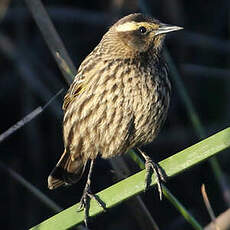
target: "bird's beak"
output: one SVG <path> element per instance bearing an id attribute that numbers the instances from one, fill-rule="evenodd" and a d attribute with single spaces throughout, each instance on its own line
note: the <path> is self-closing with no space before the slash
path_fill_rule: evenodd
<path id="1" fill-rule="evenodd" d="M 164 34 L 174 31 L 181 30 L 183 29 L 183 27 L 175 26 L 167 24 L 160 24 L 160 26 L 157 30 L 155 34 L 155 35 Z"/>

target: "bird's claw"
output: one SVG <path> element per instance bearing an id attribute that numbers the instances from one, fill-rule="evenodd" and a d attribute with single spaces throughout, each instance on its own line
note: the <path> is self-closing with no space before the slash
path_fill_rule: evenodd
<path id="1" fill-rule="evenodd" d="M 146 170 L 145 185 L 145 191 L 148 190 L 151 182 L 151 180 L 152 170 L 156 177 L 156 181 L 160 198 L 161 201 L 162 199 L 162 193 L 163 195 L 162 186 L 162 181 L 164 181 L 165 183 L 166 180 L 162 170 L 159 166 L 159 165 L 153 162 L 150 157 L 146 156 L 145 161 L 146 159 L 145 166 Z"/>
<path id="2" fill-rule="evenodd" d="M 102 207 L 105 212 L 106 209 L 105 204 L 94 194 L 91 192 L 90 188 L 86 183 L 86 186 L 84 190 L 83 194 L 81 198 L 80 203 L 78 210 L 79 211 L 80 211 L 84 210 L 85 216 L 84 223 L 85 221 L 85 225 L 88 229 L 88 221 L 89 213 L 90 203 L 89 205 L 90 199 L 92 199 L 96 200 L 97 204 L 101 207 Z"/>

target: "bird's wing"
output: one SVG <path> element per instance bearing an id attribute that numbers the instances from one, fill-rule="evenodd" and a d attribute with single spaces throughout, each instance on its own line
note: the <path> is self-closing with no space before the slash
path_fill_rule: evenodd
<path id="1" fill-rule="evenodd" d="M 73 100 L 74 101 L 75 98 L 85 91 L 86 88 L 88 84 L 87 81 L 90 81 L 90 76 L 91 75 L 87 74 L 87 77 L 85 73 L 84 74 L 84 69 L 89 67 L 94 67 L 97 62 L 96 58 L 91 58 L 94 57 L 93 53 L 97 52 L 97 48 L 95 48 L 85 59 L 81 64 L 75 77 L 73 82 L 70 87 L 66 95 L 65 95 L 63 104 L 62 108 L 64 111 L 64 113 Z"/>
<path id="2" fill-rule="evenodd" d="M 70 103 L 79 95 L 83 92 L 85 88 L 85 84 L 84 77 L 81 73 L 78 73 L 75 78 L 74 81 L 71 85 L 66 95 L 65 95 L 63 104 L 62 108 L 65 112 Z"/>

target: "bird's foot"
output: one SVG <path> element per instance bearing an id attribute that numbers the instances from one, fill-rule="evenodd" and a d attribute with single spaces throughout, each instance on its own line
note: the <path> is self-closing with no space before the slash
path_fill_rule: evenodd
<path id="1" fill-rule="evenodd" d="M 161 201 L 162 199 L 162 193 L 163 195 L 162 186 L 162 181 L 166 182 L 165 176 L 163 171 L 158 164 L 153 162 L 149 156 L 145 156 L 145 161 L 146 159 L 145 166 L 146 170 L 145 185 L 145 191 L 148 190 L 151 182 L 151 177 L 153 172 L 154 173 L 156 177 L 156 181 L 160 198 Z"/>
<path id="2" fill-rule="evenodd" d="M 86 184 L 82 197 L 80 201 L 80 205 L 78 211 L 80 211 L 84 210 L 85 215 L 85 219 L 84 220 L 86 228 L 88 228 L 88 216 L 89 218 L 90 199 L 92 199 L 96 200 L 96 201 L 100 207 L 102 207 L 104 210 L 105 212 L 106 208 L 104 202 L 100 200 L 98 196 L 97 196 L 91 192 L 89 184 Z"/>

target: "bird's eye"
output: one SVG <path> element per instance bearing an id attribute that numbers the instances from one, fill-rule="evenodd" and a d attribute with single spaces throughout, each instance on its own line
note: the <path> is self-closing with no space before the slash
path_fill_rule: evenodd
<path id="1" fill-rule="evenodd" d="M 147 31 L 147 30 L 144 26 L 140 26 L 142 27 L 139 27 L 139 31 L 141 34 L 145 34 Z"/>

